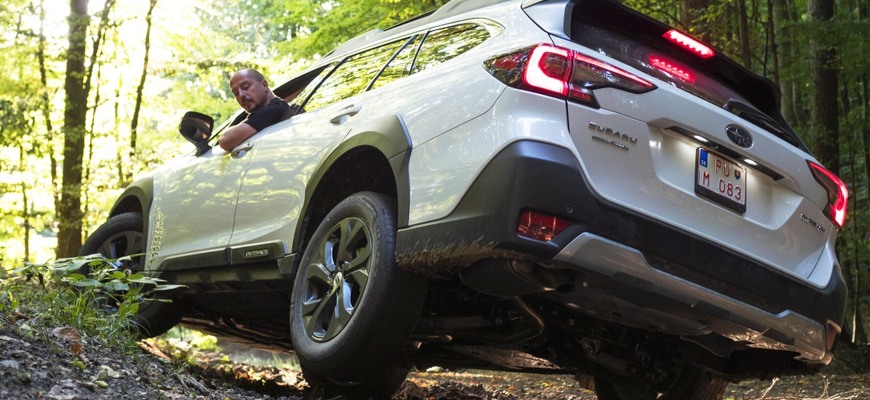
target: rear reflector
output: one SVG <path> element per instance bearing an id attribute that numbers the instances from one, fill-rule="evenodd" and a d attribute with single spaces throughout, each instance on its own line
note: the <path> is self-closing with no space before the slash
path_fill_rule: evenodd
<path id="1" fill-rule="evenodd" d="M 844 226 L 846 217 L 848 200 L 848 191 L 847 187 L 843 181 L 833 173 L 817 163 L 811 161 L 807 161 L 808 164 L 814 177 L 826 190 L 828 199 L 824 212 L 833 223 L 840 229 Z"/>
<path id="2" fill-rule="evenodd" d="M 541 213 L 530 211 L 523 211 L 519 217 L 517 229 L 517 234 L 524 237 L 541 241 L 549 241 L 553 239 L 570 225 L 569 221 L 565 219 Z"/>
<path id="3" fill-rule="evenodd" d="M 600 88 L 609 87 L 635 93 L 643 93 L 656 88 L 653 84 L 628 72 L 609 64 L 567 49 L 547 44 L 541 44 L 487 60 L 484 64 L 488 72 L 507 85 L 573 101 L 597 108 L 598 104 L 592 90 Z"/>
<path id="4" fill-rule="evenodd" d="M 705 59 L 713 57 L 715 53 L 711 48 L 691 37 L 683 33 L 676 30 L 670 30 L 663 35 L 663 37 L 683 48 L 692 52 L 700 57 Z"/>

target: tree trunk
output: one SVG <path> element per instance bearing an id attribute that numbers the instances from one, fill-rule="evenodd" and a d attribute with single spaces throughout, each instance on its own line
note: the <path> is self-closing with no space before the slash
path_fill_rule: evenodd
<path id="1" fill-rule="evenodd" d="M 706 10 L 710 3 L 710 0 L 681 0 L 681 24 L 695 37 L 706 42 L 710 42 L 710 30 L 708 25 L 699 20 L 704 10 Z"/>
<path id="2" fill-rule="evenodd" d="M 113 104 L 113 131 L 118 134 L 117 142 L 122 143 L 120 132 L 120 103 L 118 99 L 121 99 L 120 90 L 124 79 L 119 75 L 117 88 L 115 94 L 115 100 Z M 116 187 L 123 187 L 128 184 L 127 175 L 125 167 L 125 162 L 123 152 L 118 151 L 116 162 L 116 168 L 117 178 Z"/>
<path id="3" fill-rule="evenodd" d="M 850 289 L 852 296 L 850 307 L 851 311 L 851 335 L 852 343 L 867 343 L 867 338 L 864 328 L 864 319 L 859 307 L 862 296 L 861 262 L 858 247 L 856 246 L 840 250 L 843 259 L 850 259 L 850 267 L 845 269 L 852 277 Z M 851 188 L 858 188 L 857 158 L 863 154 L 856 155 L 856 138 L 859 143 L 862 138 L 848 129 L 845 133 L 846 146 L 848 150 L 848 162 Z M 841 102 L 843 107 L 844 117 L 848 119 L 851 114 L 851 103 L 849 93 L 849 86 L 845 74 L 840 73 L 838 78 L 842 81 Z M 853 240 L 858 240 L 862 235 L 862 219 L 853 217 L 859 214 L 860 204 L 853 203 L 852 212 L 853 220 L 850 225 L 851 231 L 849 237 Z M 850 257 L 843 253 L 847 250 L 851 253 Z"/>
<path id="4" fill-rule="evenodd" d="M 44 142 L 48 149 L 44 154 L 47 154 L 50 161 L 50 176 L 53 201 L 55 215 L 59 215 L 60 199 L 60 190 L 58 186 L 57 161 L 54 150 L 54 134 L 51 117 L 51 104 L 49 96 L 45 58 L 46 37 L 44 32 L 45 16 L 44 0 L 39 2 L 39 15 L 40 21 L 38 43 L 37 56 L 42 87 L 41 93 L 42 103 L 41 108 L 46 127 L 46 139 Z"/>
<path id="5" fill-rule="evenodd" d="M 801 89 L 794 78 L 799 75 L 796 71 L 799 67 L 802 57 L 798 57 L 795 37 L 797 18 L 793 5 L 787 0 L 774 0 L 777 48 L 780 60 L 780 68 L 781 90 L 783 94 L 782 103 L 782 110 L 785 117 L 799 131 L 805 132 L 807 127 Z"/>
<path id="6" fill-rule="evenodd" d="M 69 32 L 65 81 L 64 146 L 63 172 L 60 205 L 58 217 L 59 221 L 58 244 L 56 251 L 57 258 L 77 255 L 81 247 L 82 239 L 81 225 L 83 217 L 81 207 L 82 161 L 84 146 L 88 94 L 84 86 L 86 37 L 89 20 L 87 12 L 88 0 L 70 0 Z"/>
<path id="7" fill-rule="evenodd" d="M 137 85 L 136 96 L 134 111 L 131 123 L 130 152 L 130 159 L 134 160 L 137 142 L 137 134 L 139 111 L 140 111 L 148 67 L 150 51 L 150 39 L 152 24 L 152 15 L 158 0 L 150 0 L 150 4 L 149 9 L 146 15 L 146 30 L 144 46 L 144 57 L 142 69 L 138 86 Z M 127 177 L 126 182 L 130 181 L 132 177 Z"/>
<path id="8" fill-rule="evenodd" d="M 863 151 L 865 172 L 865 187 L 870 188 L 870 129 L 866 128 L 863 131 Z M 862 74 L 861 78 L 862 98 L 864 106 L 862 115 L 862 119 L 866 125 L 870 116 L 870 98 L 868 98 L 868 85 L 870 85 L 870 81 L 868 81 L 866 74 Z M 867 205 L 870 210 L 870 194 L 868 194 Z"/>
<path id="9" fill-rule="evenodd" d="M 87 138 L 85 148 L 86 148 L 83 160 L 83 181 L 86 185 L 91 182 L 91 166 L 94 152 L 93 147 L 96 134 L 95 126 L 97 119 L 97 112 L 101 99 L 100 93 L 101 69 L 97 66 L 96 73 L 96 80 L 97 84 L 95 88 L 94 105 L 91 110 L 91 121 L 89 129 L 91 135 Z M 85 216 L 89 214 L 90 201 L 89 190 L 83 191 L 83 213 Z M 82 225 L 82 232 L 88 236 L 90 227 L 87 218 L 83 218 Z M 92 61 L 95 62 L 95 57 Z"/>
<path id="10" fill-rule="evenodd" d="M 813 107 L 811 113 L 814 133 L 813 148 L 818 159 L 832 172 L 839 175 L 840 164 L 839 155 L 839 133 L 838 94 L 836 47 L 832 45 L 821 44 L 815 35 L 811 35 L 812 63 L 811 71 L 813 94 Z M 822 32 L 822 27 L 830 23 L 834 15 L 834 0 L 808 0 L 808 7 L 809 20 L 813 25 L 813 32 Z"/>
<path id="11" fill-rule="evenodd" d="M 774 0 L 767 0 L 767 20 L 765 28 L 767 33 L 766 37 L 764 66 L 766 75 L 769 67 L 772 79 L 780 88 L 781 86 L 779 66 L 779 58 L 776 39 L 777 27 L 775 23 L 774 6 Z"/>
<path id="12" fill-rule="evenodd" d="M 22 227 L 23 225 L 24 235 L 23 239 L 24 255 L 24 262 L 30 262 L 30 236 L 31 218 L 29 210 L 28 187 L 28 183 L 23 177 L 21 180 L 22 208 L 21 216 L 23 221 Z M 24 177 L 23 171 L 27 171 L 27 156 L 23 142 L 19 144 L 19 169 Z"/>
<path id="13" fill-rule="evenodd" d="M 741 61 L 746 68 L 751 69 L 752 65 L 752 58 L 748 24 L 748 18 L 746 8 L 746 0 L 735 0 L 738 23 L 738 35 L 740 43 L 740 49 Z"/>

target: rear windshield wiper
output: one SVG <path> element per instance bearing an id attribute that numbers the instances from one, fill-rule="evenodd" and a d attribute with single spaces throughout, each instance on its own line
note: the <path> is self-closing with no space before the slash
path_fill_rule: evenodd
<path id="1" fill-rule="evenodd" d="M 803 150 L 807 151 L 806 147 L 795 134 L 786 129 L 775 120 L 756 108 L 742 101 L 732 98 L 727 101 L 723 108 L 739 117 L 755 124 L 772 133 L 778 137 Z"/>

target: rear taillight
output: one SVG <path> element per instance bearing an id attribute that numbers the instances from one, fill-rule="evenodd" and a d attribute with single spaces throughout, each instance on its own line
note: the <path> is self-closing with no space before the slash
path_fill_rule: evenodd
<path id="1" fill-rule="evenodd" d="M 524 237 L 541 241 L 550 241 L 560 234 L 570 225 L 570 221 L 565 219 L 547 214 L 531 211 L 522 211 L 518 219 L 517 226 L 517 234 Z"/>
<path id="2" fill-rule="evenodd" d="M 683 33 L 676 30 L 670 30 L 664 34 L 663 37 L 682 48 L 683 48 L 695 54 L 700 57 L 705 59 L 713 57 L 715 53 L 712 49 L 695 39 Z"/>
<path id="3" fill-rule="evenodd" d="M 814 177 L 826 190 L 828 199 L 824 212 L 838 228 L 842 228 L 845 222 L 847 210 L 848 196 L 848 191 L 844 182 L 834 174 L 822 166 L 809 160 L 808 164 Z"/>
<path id="4" fill-rule="evenodd" d="M 486 69 L 494 76 L 508 85 L 570 100 L 598 108 L 598 104 L 592 91 L 599 88 L 610 87 L 634 93 L 644 93 L 657 88 L 653 84 L 628 72 L 609 64 L 567 49 L 545 44 L 541 44 L 526 49 L 493 58 L 485 62 Z"/>

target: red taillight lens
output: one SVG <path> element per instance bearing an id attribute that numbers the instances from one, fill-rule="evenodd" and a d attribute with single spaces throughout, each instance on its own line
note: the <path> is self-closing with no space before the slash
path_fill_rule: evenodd
<path id="1" fill-rule="evenodd" d="M 848 191 L 847 187 L 843 181 L 833 173 L 822 166 L 809 160 L 808 164 L 814 177 L 826 190 L 828 199 L 824 212 L 838 228 L 842 228 L 845 223 L 848 199 Z"/>
<path id="2" fill-rule="evenodd" d="M 713 57 L 715 53 L 711 48 L 691 37 L 683 33 L 676 30 L 670 30 L 663 35 L 663 37 L 683 48 L 692 52 L 700 57 L 705 59 Z"/>
<path id="3" fill-rule="evenodd" d="M 585 88 L 592 89 L 604 87 L 611 87 L 635 93 L 643 93 L 651 90 L 655 88 L 653 84 L 619 68 L 593 58 L 577 53 L 573 53 L 573 69 L 572 84 Z"/>
<path id="4" fill-rule="evenodd" d="M 541 213 L 530 211 L 523 211 L 519 216 L 517 228 L 517 233 L 521 236 L 541 241 L 550 241 L 556 237 L 570 225 L 569 221 L 565 219 Z"/>
<path id="5" fill-rule="evenodd" d="M 487 60 L 484 65 L 492 75 L 508 85 L 570 100 L 594 107 L 599 106 L 591 90 L 598 88 L 611 87 L 635 93 L 642 93 L 655 89 L 655 85 L 626 71 L 596 59 L 563 48 L 545 44 L 536 46 Z"/>
<path id="6" fill-rule="evenodd" d="M 538 46 L 533 49 L 529 58 L 528 67 L 524 69 L 523 79 L 524 83 L 532 87 L 548 92 L 565 96 L 568 94 L 568 83 L 570 68 L 568 61 L 568 51 L 564 49 L 547 46 Z"/>

